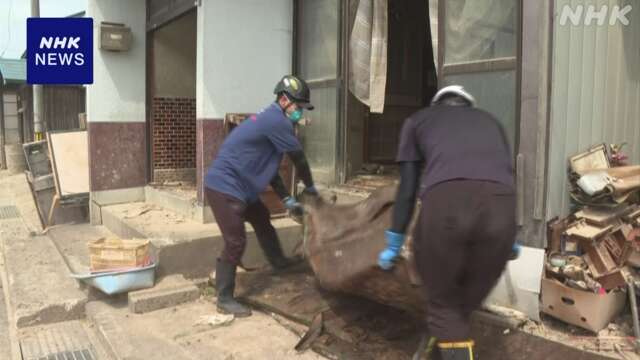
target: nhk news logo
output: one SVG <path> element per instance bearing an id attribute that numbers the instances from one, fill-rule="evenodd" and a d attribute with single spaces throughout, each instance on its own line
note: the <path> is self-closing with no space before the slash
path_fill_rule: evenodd
<path id="1" fill-rule="evenodd" d="M 93 20 L 89 18 L 27 18 L 27 83 L 32 84 L 93 84 Z"/>
<path id="2" fill-rule="evenodd" d="M 617 5 L 612 6 L 604 5 L 599 8 L 593 5 L 580 5 L 574 6 L 570 5 L 566 5 L 561 8 L 559 25 L 564 26 L 570 23 L 574 26 L 584 25 L 589 26 L 596 24 L 599 26 L 607 25 L 612 26 L 619 24 L 627 27 L 630 23 L 629 16 L 633 9 L 632 5 L 621 6 Z"/>

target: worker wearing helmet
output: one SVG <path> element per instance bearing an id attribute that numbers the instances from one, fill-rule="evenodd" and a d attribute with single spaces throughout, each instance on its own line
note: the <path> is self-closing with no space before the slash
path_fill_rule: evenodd
<path id="1" fill-rule="evenodd" d="M 301 79 L 289 75 L 282 78 L 275 88 L 276 100 L 261 111 L 245 120 L 228 135 L 219 150 L 205 177 L 205 195 L 224 238 L 224 248 L 216 263 L 217 308 L 219 312 L 240 317 L 252 315 L 250 309 L 235 300 L 234 295 L 236 268 L 240 263 L 246 246 L 245 221 L 249 222 L 254 229 L 259 243 L 269 263 L 276 269 L 281 269 L 290 265 L 290 261 L 285 258 L 276 232 L 270 221 L 269 211 L 259 198 L 259 194 L 270 185 L 282 200 L 286 208 L 293 213 L 300 214 L 302 207 L 287 191 L 278 171 L 283 155 L 287 154 L 295 166 L 299 177 L 306 184 L 305 192 L 317 196 L 308 163 L 294 132 L 294 124 L 301 120 L 304 110 L 312 110 L 309 86 Z"/>
<path id="2" fill-rule="evenodd" d="M 421 277 L 426 294 L 427 321 L 429 338 L 427 349 L 432 359 L 461 360 L 473 359 L 473 342 L 470 338 L 470 315 L 482 302 L 496 283 L 512 253 L 516 232 L 514 179 L 511 153 L 503 128 L 492 115 L 474 107 L 475 99 L 460 86 L 448 86 L 439 91 L 432 100 L 432 106 L 420 110 L 405 121 L 402 129 L 397 157 L 401 171 L 401 180 L 396 200 L 391 228 L 386 231 L 387 247 L 379 256 L 379 265 L 384 269 L 390 269 L 404 242 L 406 229 L 412 217 L 416 196 L 420 197 L 422 205 L 415 231 L 413 244 L 417 270 Z"/>

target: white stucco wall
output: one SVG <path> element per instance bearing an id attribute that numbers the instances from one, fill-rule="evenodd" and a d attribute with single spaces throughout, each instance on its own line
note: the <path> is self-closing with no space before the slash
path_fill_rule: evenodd
<path id="1" fill-rule="evenodd" d="M 146 44 L 146 33 L 145 29 L 146 17 L 146 7 L 145 0 L 110 1 L 98 0 L 88 0 L 88 7 L 87 16 L 93 18 L 94 24 L 94 84 L 87 87 L 87 120 L 91 122 L 145 122 L 145 84 L 146 64 L 145 60 Z M 100 25 L 101 21 L 123 23 L 131 28 L 133 37 L 131 49 L 125 52 L 112 52 L 99 49 Z"/>
<path id="2" fill-rule="evenodd" d="M 198 9 L 197 69 L 196 74 L 197 118 L 223 118 L 226 113 L 235 112 L 255 112 L 274 99 L 272 92 L 277 81 L 292 70 L 292 43 L 293 11 L 292 0 L 205 0 Z"/>

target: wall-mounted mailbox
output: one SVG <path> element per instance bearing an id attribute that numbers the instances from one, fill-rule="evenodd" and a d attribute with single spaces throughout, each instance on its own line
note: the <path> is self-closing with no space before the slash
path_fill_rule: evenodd
<path id="1" fill-rule="evenodd" d="M 123 24 L 118 23 L 102 22 L 100 26 L 100 49 L 112 51 L 127 51 L 131 48 L 132 36 L 131 29 Z"/>

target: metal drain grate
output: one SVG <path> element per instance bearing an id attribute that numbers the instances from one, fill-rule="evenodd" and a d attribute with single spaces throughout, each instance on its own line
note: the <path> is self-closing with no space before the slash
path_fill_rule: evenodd
<path id="1" fill-rule="evenodd" d="M 95 348 L 82 324 L 78 320 L 48 325 L 28 331 L 20 336 L 20 349 L 23 360 L 96 360 L 96 354 Z"/>
<path id="2" fill-rule="evenodd" d="M 17 218 L 21 215 L 20 214 L 16 206 L 0 206 L 0 219 L 8 219 Z"/>
<path id="3" fill-rule="evenodd" d="M 94 360 L 94 357 L 88 349 L 82 349 L 84 350 L 72 351 L 74 352 L 69 351 L 61 352 L 40 357 L 36 360 Z"/>

